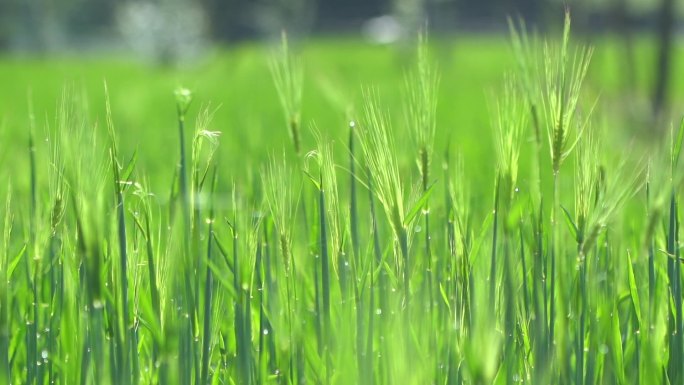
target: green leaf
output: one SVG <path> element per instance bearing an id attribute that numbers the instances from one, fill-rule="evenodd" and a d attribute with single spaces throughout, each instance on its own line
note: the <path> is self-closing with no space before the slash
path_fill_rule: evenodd
<path id="1" fill-rule="evenodd" d="M 212 272 L 213 278 L 217 280 L 228 293 L 231 298 L 237 298 L 237 294 L 235 289 L 234 284 L 230 279 L 225 273 L 225 270 L 220 268 L 214 261 L 210 261 L 205 259 L 206 264 Z M 234 273 L 230 267 L 231 273 L 235 274 Z"/>
<path id="2" fill-rule="evenodd" d="M 619 384 L 626 384 L 624 369 L 624 362 L 622 344 L 622 337 L 620 327 L 619 313 L 617 305 L 614 305 L 612 312 L 611 343 L 613 356 L 614 368 L 617 378 Z"/>
<path id="3" fill-rule="evenodd" d="M 684 116 L 681 121 L 676 140 L 673 140 L 672 157 L 672 170 L 674 170 L 678 163 L 681 152 L 682 144 L 684 140 Z"/>
<path id="4" fill-rule="evenodd" d="M 440 292 L 443 300 L 450 312 L 451 312 L 451 307 L 449 302 L 448 297 L 442 283 L 440 283 L 439 286 Z"/>
<path id="5" fill-rule="evenodd" d="M 214 240 L 214 241 L 218 248 L 220 253 L 224 259 L 225 263 L 232 272 L 234 270 L 233 263 L 226 248 L 224 246 L 219 240 L 215 233 L 213 232 L 212 231 L 212 236 Z M 231 228 L 232 230 L 232 225 Z"/>
<path id="6" fill-rule="evenodd" d="M 121 181 L 123 182 L 128 181 L 134 170 L 137 162 L 137 151 L 136 149 L 131 158 L 124 169 L 121 175 Z"/>
<path id="7" fill-rule="evenodd" d="M 508 228 L 513 228 L 517 226 L 521 222 L 523 218 L 525 213 L 525 209 L 527 208 L 527 203 L 521 199 L 515 199 L 514 201 L 508 210 L 507 218 L 504 219 Z"/>
<path id="8" fill-rule="evenodd" d="M 18 265 L 21 260 L 23 255 L 25 252 L 27 248 L 26 244 L 23 245 L 23 246 L 14 258 L 10 263 L 8 267 L 7 276 L 8 281 L 12 276 L 14 271 Z"/>
<path id="9" fill-rule="evenodd" d="M 382 264 L 378 268 L 383 269 L 386 271 L 387 275 L 386 275 L 389 280 L 390 280 L 390 284 L 395 288 L 399 286 L 399 279 L 395 273 L 395 270 L 391 267 L 387 261 L 383 260 Z"/>
<path id="10" fill-rule="evenodd" d="M 637 285 L 636 284 L 635 276 L 633 268 L 632 263 L 631 257 L 629 253 L 627 253 L 628 262 L 628 266 L 629 286 L 632 303 L 639 325 L 642 323 L 641 318 L 641 313 L 640 304 Z"/>
<path id="11" fill-rule="evenodd" d="M 318 190 L 321 190 L 321 185 L 314 176 L 310 174 L 307 170 L 302 170 L 303 174 L 311 181 Z"/>
<path id="12" fill-rule="evenodd" d="M 417 215 L 426 205 L 433 190 L 435 183 L 432 183 L 422 195 L 415 203 L 411 210 L 407 214 L 403 222 L 403 225 L 406 226 L 412 222 Z"/>
<path id="13" fill-rule="evenodd" d="M 471 262 L 471 266 L 475 264 L 475 261 L 479 255 L 479 249 L 487 237 L 487 233 L 489 229 L 493 224 L 494 216 L 491 212 L 485 219 L 483 223 L 479 234 L 473 243 L 472 250 L 471 248 L 470 254 L 472 257 Z"/>
<path id="14" fill-rule="evenodd" d="M 566 208 L 561 205 L 562 206 L 560 206 L 564 214 L 564 217 L 573 237 L 577 242 L 578 239 L 578 233 L 579 231 L 577 227 L 572 218 L 572 216 Z"/>
<path id="15" fill-rule="evenodd" d="M 161 321 L 158 316 L 161 316 L 156 314 L 151 303 L 149 296 L 142 295 L 137 298 L 139 306 L 140 312 L 143 315 L 137 319 L 141 324 L 141 325 L 151 332 L 153 339 L 159 343 L 163 343 L 164 337 L 161 327 Z"/>
<path id="16" fill-rule="evenodd" d="M 135 211 L 131 210 L 128 210 L 130 215 L 133 219 L 136 226 L 146 240 L 148 239 L 148 235 L 145 228 L 141 222 L 140 221 L 139 215 L 136 215 Z M 147 214 L 145 211 L 145 215 L 147 218 Z"/>

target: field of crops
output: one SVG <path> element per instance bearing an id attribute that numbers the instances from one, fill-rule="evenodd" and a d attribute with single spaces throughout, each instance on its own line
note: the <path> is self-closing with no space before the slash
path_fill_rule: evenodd
<path id="1" fill-rule="evenodd" d="M 247 45 L 216 52 L 212 58 L 185 69 L 151 67 L 119 58 L 0 58 L 0 194 L 0 384 L 515 384 L 684 384 L 684 331 L 679 204 L 682 194 L 681 125 L 684 73 L 675 71 L 671 80 L 675 121 L 660 125 L 651 120 L 648 104 L 653 47 L 638 40 L 634 75 L 625 80 L 622 46 L 615 41 L 570 36 L 568 20 L 560 33 L 539 38 L 514 26 L 510 37 L 419 38 L 414 45 L 378 47 L 352 40 L 330 39 L 289 47 L 286 39 L 272 50 Z"/>

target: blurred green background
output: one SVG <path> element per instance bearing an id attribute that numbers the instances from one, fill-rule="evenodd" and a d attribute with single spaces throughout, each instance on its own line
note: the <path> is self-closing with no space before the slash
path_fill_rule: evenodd
<path id="1" fill-rule="evenodd" d="M 483 159 L 493 149 L 488 109 L 503 80 L 505 72 L 516 68 L 508 37 L 507 16 L 524 18 L 530 30 L 552 35 L 559 32 L 564 3 L 538 0 L 498 1 L 349 1 L 182 1 L 95 1 L 1 0 L 0 5 L 0 125 L 0 165 L 16 186 L 26 185 L 25 167 L 29 100 L 34 106 L 38 137 L 46 139 L 55 122 L 55 110 L 63 92 L 86 93 L 93 124 L 104 130 L 104 81 L 108 84 L 115 122 L 125 157 L 138 150 L 139 163 L 150 179 L 153 190 L 166 190 L 173 174 L 178 141 L 173 90 L 182 85 L 195 92 L 193 112 L 207 104 L 216 110 L 210 129 L 222 132 L 220 162 L 231 167 L 233 179 L 247 178 L 268 155 L 289 146 L 285 121 L 267 65 L 279 41 L 280 31 L 286 29 L 304 65 L 303 119 L 305 149 L 313 148 L 309 128 L 314 126 L 343 142 L 348 120 L 356 117 L 364 87 L 377 87 L 388 110 L 401 111 L 405 72 L 413 58 L 412 45 L 418 30 L 427 24 L 431 42 L 431 52 L 440 72 L 437 142 L 440 152 L 451 146 L 472 163 L 466 167 L 485 192 L 493 179 L 491 167 L 479 169 L 477 159 Z M 667 131 L 660 128 L 681 114 L 684 100 L 684 72 L 676 70 L 682 61 L 682 3 L 669 0 L 570 1 L 575 42 L 596 46 L 588 81 L 589 93 L 600 99 L 601 109 L 621 138 L 647 144 Z M 395 127 L 404 124 L 403 116 L 393 116 Z M 657 90 L 660 76 L 665 78 L 664 90 Z M 654 95 L 663 92 L 662 102 Z"/>

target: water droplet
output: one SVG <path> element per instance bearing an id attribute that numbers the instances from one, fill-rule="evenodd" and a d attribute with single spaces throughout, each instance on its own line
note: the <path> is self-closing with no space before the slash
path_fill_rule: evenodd
<path id="1" fill-rule="evenodd" d="M 268 335 L 269 333 L 268 329 L 264 329 L 263 332 L 264 335 Z"/>
<path id="2" fill-rule="evenodd" d="M 48 356 L 48 351 L 46 350 L 42 350 L 41 355 L 41 357 L 44 359 L 42 360 L 47 360 Z"/>
<path id="3" fill-rule="evenodd" d="M 607 345 L 605 344 L 601 344 L 599 347 L 599 351 L 600 353 L 605 355 L 606 354 L 609 352 L 609 349 Z"/>
<path id="4" fill-rule="evenodd" d="M 381 315 L 382 313 L 382 309 L 378 308 L 376 310 L 376 315 Z"/>

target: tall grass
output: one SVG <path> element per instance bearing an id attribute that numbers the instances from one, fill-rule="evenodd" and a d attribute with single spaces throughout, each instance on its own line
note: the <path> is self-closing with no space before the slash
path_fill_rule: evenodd
<path id="1" fill-rule="evenodd" d="M 416 55 L 416 64 L 414 69 L 407 77 L 407 120 L 417 151 L 416 161 L 421 179 L 420 187 L 423 197 L 427 195 L 431 186 L 431 176 L 430 171 L 433 160 L 438 85 L 438 75 L 429 60 L 427 36 L 422 32 L 419 37 Z M 425 272 L 424 289 L 427 293 L 426 298 L 430 313 L 434 312 L 435 301 L 434 297 L 433 258 L 431 243 L 430 212 L 429 201 L 426 197 L 425 203 L 421 209 L 424 219 L 423 223 L 424 243 L 424 266 Z"/>
<path id="2" fill-rule="evenodd" d="M 213 131 L 211 108 L 191 103 L 196 96 L 184 88 L 176 93 L 177 150 L 163 152 L 169 170 L 145 170 L 137 161 L 151 143 L 134 152 L 120 144 L 113 117 L 118 105 L 105 97 L 104 129 L 100 128 L 83 94 L 68 88 L 59 103 L 58 115 L 44 124 L 29 115 L 23 140 L 27 169 L 5 171 L 14 180 L 26 180 L 28 194 L 20 194 L 14 181 L 3 194 L 0 264 L 0 384 L 378 384 L 641 383 L 680 384 L 684 376 L 680 363 L 684 355 L 679 215 L 682 175 L 680 158 L 684 126 L 673 132 L 665 160 L 653 155 L 646 170 L 627 148 L 614 149 L 610 118 L 602 126 L 592 113 L 602 102 L 587 99 L 583 89 L 592 49 L 572 48 L 569 15 L 561 36 L 543 43 L 513 28 L 513 47 L 518 64 L 498 88 L 490 111 L 495 152 L 473 160 L 454 144 L 439 141 L 451 127 L 438 119 L 436 66 L 429 61 L 427 39 L 420 40 L 416 60 L 406 79 L 407 91 L 403 110 L 389 109 L 380 89 L 368 87 L 342 141 L 333 130 L 312 129 L 313 149 L 301 128 L 302 66 L 287 49 L 270 64 L 297 159 L 274 155 L 261 166 L 245 151 L 240 164 L 222 163 L 218 131 Z M 150 192 L 148 171 L 174 174 L 173 184 L 167 190 Z M 235 139 L 230 127 L 223 129 L 223 142 Z M 493 180 L 493 186 L 476 186 L 475 180 Z M 283 148 L 263 141 L 275 153 Z M 238 169 L 252 175 L 240 180 Z"/>

